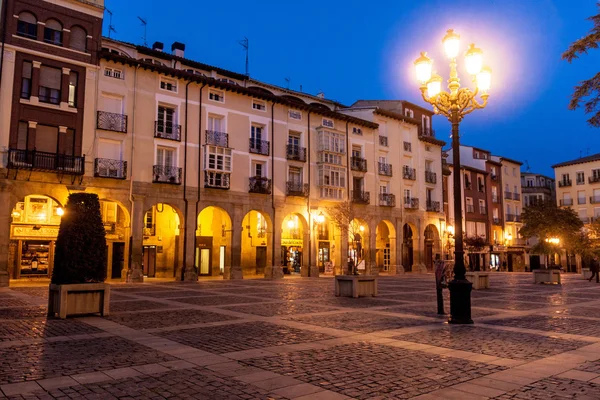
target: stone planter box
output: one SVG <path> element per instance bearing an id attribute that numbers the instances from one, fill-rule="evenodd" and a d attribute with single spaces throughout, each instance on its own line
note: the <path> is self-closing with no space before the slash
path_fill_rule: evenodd
<path id="1" fill-rule="evenodd" d="M 361 296 L 377 296 L 377 291 L 378 277 L 373 275 L 337 275 L 335 278 L 335 295 L 337 296 L 357 298 Z"/>
<path id="2" fill-rule="evenodd" d="M 109 315 L 110 284 L 102 283 L 86 283 L 82 284 L 64 284 L 62 285 L 50 284 L 49 288 L 48 311 L 48 316 L 53 316 L 58 315 L 59 318 L 64 319 L 70 316 L 93 314 L 99 314 L 103 316 Z"/>
<path id="3" fill-rule="evenodd" d="M 558 284 L 561 284 L 561 276 L 559 270 L 551 269 L 545 270 L 541 269 L 539 270 L 534 270 L 533 273 L 534 279 L 534 283 Z"/>
<path id="4" fill-rule="evenodd" d="M 477 290 L 482 289 L 486 289 L 490 288 L 489 277 L 489 272 L 483 272 L 477 271 L 473 272 L 469 271 L 466 274 L 466 279 L 472 283 L 472 288 Z"/>
<path id="5" fill-rule="evenodd" d="M 590 279 L 592 275 L 592 271 L 588 268 L 582 268 L 582 274 L 584 279 Z"/>

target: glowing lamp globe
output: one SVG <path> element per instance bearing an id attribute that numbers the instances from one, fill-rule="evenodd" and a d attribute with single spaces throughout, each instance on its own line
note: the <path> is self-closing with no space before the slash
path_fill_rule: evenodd
<path id="1" fill-rule="evenodd" d="M 465 61 L 467 72 L 471 75 L 476 75 L 481 72 L 483 65 L 482 49 L 476 48 L 474 44 L 470 44 L 469 48 L 465 54 Z"/>
<path id="2" fill-rule="evenodd" d="M 434 74 L 431 78 L 427 84 L 427 93 L 428 97 L 433 98 L 437 96 L 441 91 L 441 89 L 442 77 L 437 74 Z"/>
<path id="3" fill-rule="evenodd" d="M 421 83 L 424 84 L 430 80 L 432 73 L 432 61 L 428 56 L 427 58 L 426 52 L 421 52 L 420 57 L 416 59 L 414 63 L 415 67 L 417 80 Z"/>
<path id="4" fill-rule="evenodd" d="M 479 90 L 485 93 L 489 91 L 491 84 L 491 68 L 487 67 L 483 67 L 481 71 L 477 74 L 476 83 L 477 81 L 477 86 Z"/>
<path id="5" fill-rule="evenodd" d="M 454 29 L 449 29 L 446 34 L 442 40 L 446 54 L 451 60 L 457 57 L 459 53 L 459 48 L 460 36 L 452 30 Z"/>

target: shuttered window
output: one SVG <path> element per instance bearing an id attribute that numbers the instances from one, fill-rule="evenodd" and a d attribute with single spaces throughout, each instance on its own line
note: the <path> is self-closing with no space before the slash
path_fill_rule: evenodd
<path id="1" fill-rule="evenodd" d="M 62 71 L 61 69 L 54 68 L 42 65 L 40 69 L 39 96 L 39 101 L 55 104 L 60 104 L 60 94 Z"/>
<path id="2" fill-rule="evenodd" d="M 22 67 L 22 81 L 21 94 L 21 98 L 29 99 L 31 95 L 32 71 L 32 63 L 28 61 L 24 61 Z"/>
<path id="3" fill-rule="evenodd" d="M 87 35 L 86 31 L 82 28 L 78 26 L 72 26 L 70 34 L 70 40 L 69 47 L 75 50 L 86 52 L 87 48 Z"/>
<path id="4" fill-rule="evenodd" d="M 17 149 L 22 150 L 26 150 L 27 148 L 28 127 L 28 123 L 23 121 L 20 121 L 18 125 L 17 140 Z"/>
<path id="5" fill-rule="evenodd" d="M 42 125 L 38 124 L 36 128 L 36 132 L 35 149 L 38 151 L 53 153 L 56 153 L 57 149 L 58 139 L 58 128 L 50 126 Z"/>

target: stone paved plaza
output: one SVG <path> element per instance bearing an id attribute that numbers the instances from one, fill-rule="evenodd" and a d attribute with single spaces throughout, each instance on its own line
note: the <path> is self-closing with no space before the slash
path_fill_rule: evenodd
<path id="1" fill-rule="evenodd" d="M 63 320 L 46 318 L 47 286 L 33 285 L 0 289 L 0 399 L 316 399 L 545 399 L 600 399 L 600 285 L 583 280 L 580 275 L 564 275 L 561 286 L 533 285 L 531 275 L 494 273 L 491 277 L 491 289 L 472 292 L 474 326 L 450 326 L 445 316 L 437 316 L 433 275 L 408 275 L 380 278 L 378 298 L 335 298 L 332 278 L 309 279 L 287 278 L 281 281 L 251 280 L 230 281 L 212 280 L 195 283 L 158 282 L 141 284 L 113 284 L 111 296 L 111 314 L 108 318 L 91 317 Z M 448 310 L 448 292 L 444 295 Z"/>

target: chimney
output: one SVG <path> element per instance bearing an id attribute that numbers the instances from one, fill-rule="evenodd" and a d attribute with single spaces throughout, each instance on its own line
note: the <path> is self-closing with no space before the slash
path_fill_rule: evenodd
<path id="1" fill-rule="evenodd" d="M 185 45 L 185 44 L 178 42 L 174 42 L 171 47 L 172 53 L 175 56 L 183 58 L 184 57 Z"/>
<path id="2" fill-rule="evenodd" d="M 155 41 L 151 48 L 156 51 L 163 51 L 164 46 L 162 42 Z"/>

